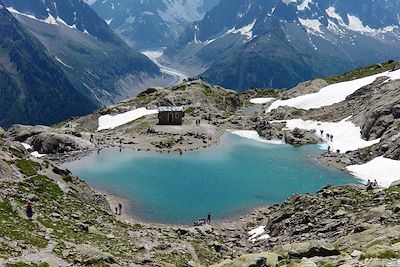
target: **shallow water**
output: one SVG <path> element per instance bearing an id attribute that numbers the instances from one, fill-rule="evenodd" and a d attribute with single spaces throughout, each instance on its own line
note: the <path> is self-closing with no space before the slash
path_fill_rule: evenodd
<path id="1" fill-rule="evenodd" d="M 92 154 L 86 158 L 65 165 L 74 173 L 85 180 L 94 187 L 122 197 L 130 202 L 130 213 L 136 217 L 146 221 L 162 223 L 185 224 L 204 217 L 211 212 L 214 219 L 221 219 L 233 217 L 251 208 L 259 206 L 282 202 L 293 193 L 314 193 L 327 184 L 345 184 L 358 182 L 349 174 L 320 165 L 315 159 L 320 152 L 318 146 L 305 146 L 298 148 L 287 145 L 271 145 L 249 140 L 228 133 L 223 136 L 221 144 L 209 149 L 182 154 L 164 154 L 149 152 L 139 152 L 128 150 L 111 149 Z"/>

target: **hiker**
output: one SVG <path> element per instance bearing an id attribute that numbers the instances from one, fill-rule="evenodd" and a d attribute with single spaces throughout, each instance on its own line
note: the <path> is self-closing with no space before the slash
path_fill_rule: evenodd
<path id="1" fill-rule="evenodd" d="M 207 216 L 207 224 L 210 224 L 211 220 L 211 213 L 209 212 Z"/>
<path id="2" fill-rule="evenodd" d="M 333 135 L 331 133 L 330 138 L 331 142 L 333 142 Z"/>
<path id="3" fill-rule="evenodd" d="M 27 217 L 31 220 L 33 216 L 34 211 L 33 213 L 33 211 L 32 204 L 33 203 L 29 202 L 28 203 L 26 210 Z"/>
<path id="4" fill-rule="evenodd" d="M 324 131 L 322 130 L 320 130 L 321 136 L 323 136 Z"/>
<path id="5" fill-rule="evenodd" d="M 377 187 L 378 185 L 378 183 L 376 179 L 375 179 L 372 185 L 372 186 Z"/>
<path id="6" fill-rule="evenodd" d="M 366 187 L 367 192 L 369 190 L 371 190 L 373 189 L 373 183 L 368 179 Z"/>
<path id="7" fill-rule="evenodd" d="M 329 147 L 328 145 L 328 153 L 330 153 L 331 149 L 330 145 Z"/>
<path id="8" fill-rule="evenodd" d="M 326 138 L 329 142 L 330 136 L 330 134 L 328 132 L 326 135 Z"/>
<path id="9" fill-rule="evenodd" d="M 115 207 L 115 214 L 118 215 L 118 207 Z"/>
<path id="10" fill-rule="evenodd" d="M 122 213 L 122 205 L 120 202 L 118 205 L 119 211 L 119 215 L 123 214 Z"/>

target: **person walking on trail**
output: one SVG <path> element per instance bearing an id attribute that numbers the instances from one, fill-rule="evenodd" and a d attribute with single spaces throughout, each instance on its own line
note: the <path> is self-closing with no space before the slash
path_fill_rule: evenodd
<path id="1" fill-rule="evenodd" d="M 322 130 L 320 130 L 321 136 L 323 136 L 324 131 Z"/>
<path id="2" fill-rule="evenodd" d="M 207 216 L 207 223 L 210 224 L 211 220 L 211 213 L 209 212 Z"/>
<path id="3" fill-rule="evenodd" d="M 30 201 L 27 205 L 26 212 L 27 217 L 31 220 L 33 216 L 34 212 L 33 211 L 32 203 Z"/>
<path id="4" fill-rule="evenodd" d="M 122 213 L 122 205 L 120 202 L 118 205 L 119 213 L 120 216 Z"/>

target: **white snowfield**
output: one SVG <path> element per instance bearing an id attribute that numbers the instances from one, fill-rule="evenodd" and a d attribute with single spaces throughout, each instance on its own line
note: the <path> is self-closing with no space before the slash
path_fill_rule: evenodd
<path id="1" fill-rule="evenodd" d="M 341 153 L 343 153 L 356 150 L 373 145 L 380 142 L 380 139 L 369 141 L 362 139 L 360 131 L 361 129 L 350 121 L 351 116 L 339 122 L 330 122 L 310 121 L 312 120 L 305 121 L 301 119 L 297 119 L 284 121 L 273 121 L 276 122 L 286 122 L 286 127 L 291 130 L 297 128 L 305 130 L 316 130 L 316 135 L 321 137 L 330 146 L 332 151 L 339 149 Z M 326 134 L 328 133 L 333 136 L 333 141 L 326 139 Z M 321 136 L 320 130 L 323 130 L 323 135 Z"/>
<path id="2" fill-rule="evenodd" d="M 47 155 L 45 154 L 41 154 L 37 151 L 34 151 L 30 153 L 30 155 L 36 158 L 41 158 Z M 22 143 L 24 142 L 21 143 L 24 148 L 29 152 L 33 150 L 33 147 L 30 145 L 26 143 Z"/>
<path id="3" fill-rule="evenodd" d="M 30 155 L 36 158 L 41 158 L 47 155 L 45 154 L 41 154 L 37 151 L 35 151 L 30 154 Z"/>
<path id="4" fill-rule="evenodd" d="M 28 151 L 28 150 L 32 150 L 32 146 L 26 143 L 22 143 L 24 142 L 21 143 L 24 148 Z"/>
<path id="5" fill-rule="evenodd" d="M 226 130 L 229 132 L 233 134 L 250 140 L 257 141 L 263 143 L 277 145 L 282 145 L 285 143 L 281 140 L 268 140 L 261 138 L 257 131 L 251 130 Z"/>
<path id="6" fill-rule="evenodd" d="M 99 131 L 109 129 L 113 129 L 148 115 L 157 114 L 159 110 L 148 110 L 145 108 L 139 108 L 134 110 L 133 110 L 120 114 L 113 116 L 110 115 L 106 115 L 99 117 L 98 122 L 98 126 L 99 124 L 97 131 Z"/>
<path id="7" fill-rule="evenodd" d="M 265 234 L 265 230 L 266 226 L 260 226 L 248 232 L 249 238 L 250 241 L 254 243 L 255 242 L 261 240 L 265 240 L 270 238 L 270 236 L 269 234 Z"/>
<path id="8" fill-rule="evenodd" d="M 376 179 L 379 186 L 388 187 L 392 184 L 391 183 L 397 180 L 400 180 L 400 161 L 389 159 L 382 157 L 378 157 L 365 164 L 348 166 L 347 168 L 352 174 L 365 181 L 369 180 L 372 182 Z"/>
<path id="9" fill-rule="evenodd" d="M 276 99 L 274 98 L 254 98 L 249 101 L 253 104 L 263 104 L 268 103 Z"/>
<path id="10" fill-rule="evenodd" d="M 278 100 L 272 103 L 266 112 L 269 112 L 281 106 L 288 106 L 292 107 L 306 110 L 328 106 L 344 101 L 346 97 L 350 95 L 359 89 L 374 82 L 376 78 L 388 76 L 390 80 L 400 79 L 400 70 L 389 72 L 389 71 L 355 80 L 344 82 L 339 83 L 330 85 L 323 88 L 317 93 L 308 94 L 286 100 Z"/>

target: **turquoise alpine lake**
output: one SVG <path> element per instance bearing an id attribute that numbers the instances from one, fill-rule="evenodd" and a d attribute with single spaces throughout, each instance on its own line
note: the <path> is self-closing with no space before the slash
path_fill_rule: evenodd
<path id="1" fill-rule="evenodd" d="M 135 217 L 148 222 L 175 224 L 186 224 L 205 217 L 210 212 L 213 219 L 223 219 L 232 218 L 247 211 L 252 208 L 281 202 L 294 193 L 314 193 L 327 184 L 339 184 L 360 183 L 354 177 L 347 173 L 321 165 L 316 159 L 321 152 L 318 146 L 310 145 L 297 148 L 289 145 L 273 145 L 250 140 L 226 132 L 219 144 L 208 149 L 184 153 L 183 155 L 172 153 L 141 152 L 125 149 L 114 149 L 102 150 L 99 154 L 95 153 L 77 161 L 64 165 L 75 174 L 86 181 L 93 187 L 125 199 L 130 204 L 123 209 Z"/>

